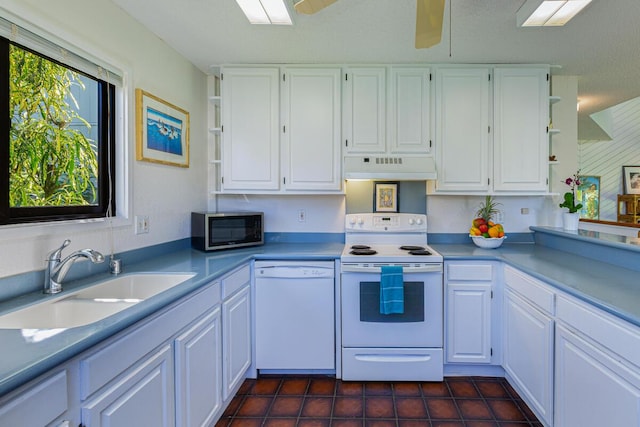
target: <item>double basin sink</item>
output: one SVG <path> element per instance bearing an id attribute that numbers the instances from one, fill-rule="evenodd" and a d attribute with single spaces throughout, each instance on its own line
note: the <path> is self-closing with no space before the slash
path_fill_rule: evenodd
<path id="1" fill-rule="evenodd" d="M 121 276 L 103 281 L 60 297 L 46 300 L 0 316 L 0 329 L 48 329 L 69 328 L 87 325 L 96 322 L 121 311 L 171 288 L 195 276 L 195 273 L 135 273 Z"/>

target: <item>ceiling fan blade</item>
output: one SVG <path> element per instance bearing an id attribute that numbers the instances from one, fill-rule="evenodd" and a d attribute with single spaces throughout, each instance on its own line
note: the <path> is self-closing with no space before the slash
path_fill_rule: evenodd
<path id="1" fill-rule="evenodd" d="M 428 48 L 440 43 L 442 35 L 443 20 L 445 0 L 417 0 L 416 25 L 416 37 L 415 46 L 417 49 L 424 48 Z"/>
<path id="2" fill-rule="evenodd" d="M 313 14 L 332 4 L 338 0 L 300 0 L 293 6 L 297 13 L 306 14 Z"/>

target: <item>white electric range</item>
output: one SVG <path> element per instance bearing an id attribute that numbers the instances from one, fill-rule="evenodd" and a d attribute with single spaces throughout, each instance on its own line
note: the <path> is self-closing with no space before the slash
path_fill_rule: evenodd
<path id="1" fill-rule="evenodd" d="M 359 214 L 348 214 L 345 219 L 345 247 L 341 256 L 342 364 L 342 380 L 404 380 L 441 381 L 443 376 L 443 257 L 427 244 L 427 216 L 419 214 L 385 213 L 363 213 Z M 404 312 L 400 314 L 380 314 L 380 278 L 381 268 L 386 265 L 401 265 L 403 270 L 404 300 Z"/>

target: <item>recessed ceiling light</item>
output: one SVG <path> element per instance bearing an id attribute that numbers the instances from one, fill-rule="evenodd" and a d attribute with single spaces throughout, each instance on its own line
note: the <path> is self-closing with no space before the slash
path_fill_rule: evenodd
<path id="1" fill-rule="evenodd" d="M 256 24 L 293 25 L 286 6 L 283 0 L 236 0 L 237 3 L 243 11 L 250 23 Z"/>
<path id="2" fill-rule="evenodd" d="M 517 23 L 518 27 L 533 26 L 563 26 L 592 1 L 590 0 L 527 0 L 524 4 L 518 11 L 516 15 Z"/>

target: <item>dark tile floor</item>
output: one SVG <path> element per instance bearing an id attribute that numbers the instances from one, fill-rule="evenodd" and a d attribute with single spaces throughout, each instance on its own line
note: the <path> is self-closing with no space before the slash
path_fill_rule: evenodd
<path id="1" fill-rule="evenodd" d="M 394 427 L 447 427 L 451 426 L 486 427 L 509 427 L 542 426 L 527 406 L 503 378 L 467 377 L 451 377 L 442 382 L 348 382 L 320 376 L 265 376 L 255 380 L 246 380 L 215 427 L 235 426 L 320 427 L 330 426 L 359 427 L 389 426 Z"/>

